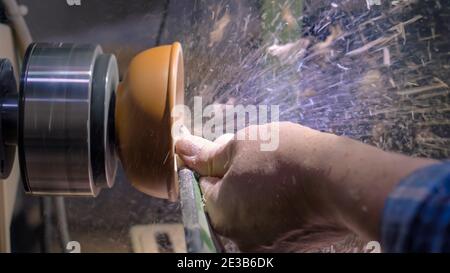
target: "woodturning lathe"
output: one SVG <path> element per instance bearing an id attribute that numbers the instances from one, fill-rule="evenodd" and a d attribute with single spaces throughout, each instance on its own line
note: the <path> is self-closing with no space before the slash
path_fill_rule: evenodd
<path id="1" fill-rule="evenodd" d="M 171 135 L 172 116 L 171 111 L 175 104 L 182 104 L 184 94 L 183 55 L 180 43 L 149 49 L 137 55 L 130 64 L 125 78 L 120 84 L 116 58 L 112 54 L 104 54 L 100 46 L 90 45 L 34 43 L 28 49 L 24 59 L 19 91 L 17 93 L 11 66 L 6 59 L 2 60 L 1 118 L 1 175 L 4 179 L 10 173 L 16 144 L 18 146 L 21 174 L 26 192 L 35 195 L 57 195 L 96 196 L 102 188 L 109 188 L 113 186 L 119 158 L 131 183 L 140 191 L 156 197 L 177 200 L 178 193 L 174 145 Z"/>

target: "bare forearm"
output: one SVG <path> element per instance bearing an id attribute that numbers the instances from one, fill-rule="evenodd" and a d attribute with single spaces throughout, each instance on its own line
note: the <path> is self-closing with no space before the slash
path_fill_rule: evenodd
<path id="1" fill-rule="evenodd" d="M 436 163 L 434 160 L 408 157 L 403 155 L 385 152 L 377 148 L 342 137 L 336 137 L 334 141 L 329 143 L 335 147 L 330 154 L 325 164 L 329 164 L 330 171 L 327 176 L 329 184 L 330 199 L 332 203 L 336 208 L 339 219 L 344 225 L 358 234 L 368 239 L 379 240 L 382 213 L 386 199 L 389 194 L 400 180 L 420 168 Z"/>
<path id="2" fill-rule="evenodd" d="M 295 163 L 297 172 L 295 176 L 301 180 L 299 194 L 317 214 L 326 220 L 339 223 L 366 238 L 374 240 L 378 239 L 382 213 L 385 201 L 389 194 L 400 180 L 420 168 L 436 163 L 434 160 L 408 157 L 403 155 L 386 152 L 379 149 L 348 138 L 320 132 L 294 124 L 286 124 L 288 130 L 282 130 L 281 141 L 285 144 L 280 150 L 286 161 L 284 165 Z"/>

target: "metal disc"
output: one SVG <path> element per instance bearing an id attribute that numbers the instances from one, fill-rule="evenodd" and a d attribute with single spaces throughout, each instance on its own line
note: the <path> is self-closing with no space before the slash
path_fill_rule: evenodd
<path id="1" fill-rule="evenodd" d="M 3 179 L 9 177 L 14 163 L 17 138 L 17 113 L 18 109 L 17 100 L 17 89 L 12 66 L 10 62 L 6 59 L 0 59 L 0 178 Z"/>
<path id="2" fill-rule="evenodd" d="M 118 157 L 116 156 L 115 141 L 114 116 L 114 112 L 115 102 L 114 104 L 115 93 L 119 80 L 119 76 L 116 58 L 110 54 L 103 54 L 97 58 L 94 70 L 93 87 L 91 99 L 91 159 L 93 172 L 93 176 L 95 183 L 98 187 L 111 187 L 113 186 L 118 164 Z"/>

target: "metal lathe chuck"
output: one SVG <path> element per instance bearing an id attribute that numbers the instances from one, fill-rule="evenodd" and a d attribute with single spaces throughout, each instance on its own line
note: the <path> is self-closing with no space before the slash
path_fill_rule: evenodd
<path id="1" fill-rule="evenodd" d="M 118 164 L 115 148 L 114 111 L 115 93 L 119 80 L 116 58 L 109 54 L 104 54 L 99 46 L 87 45 L 36 43 L 29 46 L 25 56 L 21 75 L 19 93 L 15 90 L 13 74 L 7 60 L 1 60 L 0 82 L 4 83 L 0 88 L 1 122 L 0 156 L 2 161 L 1 176 L 8 177 L 14 158 L 15 145 L 17 145 L 21 174 L 25 190 L 31 194 L 96 196 L 102 188 L 112 188 Z"/>

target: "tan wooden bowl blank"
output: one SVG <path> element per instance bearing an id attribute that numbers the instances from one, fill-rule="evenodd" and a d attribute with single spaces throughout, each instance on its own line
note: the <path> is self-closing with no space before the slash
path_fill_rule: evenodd
<path id="1" fill-rule="evenodd" d="M 178 42 L 170 45 L 153 48 L 138 54 L 132 61 L 124 80 L 119 86 L 116 99 L 115 120 L 116 133 L 120 158 L 128 179 L 139 190 L 149 195 L 174 201 L 178 198 L 178 185 L 176 171 L 176 165 L 174 157 L 174 145 L 171 133 L 172 124 L 171 111 L 176 104 L 183 104 L 184 98 L 184 73 L 182 47 Z"/>

